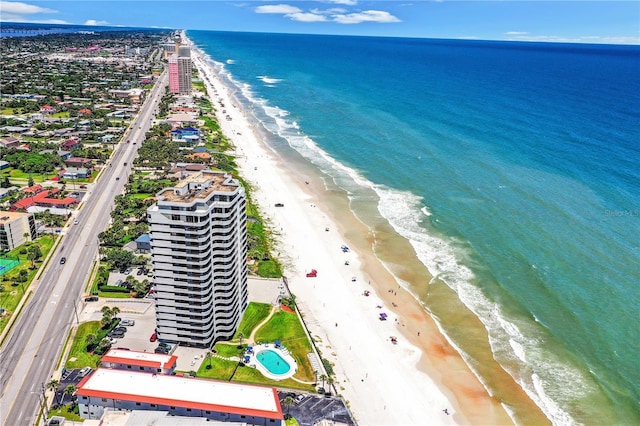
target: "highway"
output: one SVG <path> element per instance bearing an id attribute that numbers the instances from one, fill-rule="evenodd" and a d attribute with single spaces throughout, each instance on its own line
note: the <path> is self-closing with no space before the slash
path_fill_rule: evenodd
<path id="1" fill-rule="evenodd" d="M 69 226 L 58 247 L 58 251 L 51 256 L 49 262 L 38 283 L 34 284 L 35 290 L 19 317 L 0 351 L 0 425 L 14 426 L 35 424 L 38 412 L 42 404 L 42 386 L 49 382 L 63 349 L 69 331 L 76 321 L 75 308 L 79 313 L 84 302 L 82 296 L 94 262 L 98 255 L 98 235 L 107 228 L 115 196 L 121 193 L 127 181 L 132 162 L 155 115 L 155 111 L 167 84 L 168 78 L 166 70 L 159 78 L 121 142 L 117 146 L 98 180 L 89 186 L 79 213 L 75 217 L 80 223 Z M 62 256 L 67 258 L 65 265 L 60 263 Z"/>

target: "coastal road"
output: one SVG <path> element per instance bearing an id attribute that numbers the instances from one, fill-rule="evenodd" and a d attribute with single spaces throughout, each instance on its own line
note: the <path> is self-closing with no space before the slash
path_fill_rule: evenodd
<path id="1" fill-rule="evenodd" d="M 89 186 L 88 193 L 77 217 L 79 224 L 70 226 L 60 242 L 58 251 L 52 256 L 31 297 L 25 306 L 0 352 L 0 425 L 34 425 L 38 411 L 42 405 L 43 386 L 48 383 L 65 344 L 69 330 L 77 320 L 77 312 L 82 309 L 82 295 L 91 271 L 92 264 L 98 253 L 98 234 L 107 228 L 115 196 L 121 193 L 127 181 L 132 161 L 136 156 L 164 90 L 168 80 L 166 70 L 158 80 L 134 121 L 113 154 L 98 181 Z M 67 258 L 65 265 L 60 263 L 62 256 Z"/>

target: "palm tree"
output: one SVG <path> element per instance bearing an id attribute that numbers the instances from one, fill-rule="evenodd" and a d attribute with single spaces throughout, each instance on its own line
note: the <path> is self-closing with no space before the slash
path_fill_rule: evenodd
<path id="1" fill-rule="evenodd" d="M 87 348 L 94 346 L 97 340 L 97 336 L 95 334 L 89 333 L 85 338 L 85 343 L 87 344 Z"/>
<path id="2" fill-rule="evenodd" d="M 70 383 L 64 390 L 64 395 L 69 396 L 72 401 L 72 405 L 76 404 L 75 403 L 75 399 L 73 397 L 76 391 L 77 391 L 77 387 L 75 385 L 71 384 Z"/>
<path id="3" fill-rule="evenodd" d="M 243 333 L 239 333 L 238 338 L 239 339 L 239 343 L 238 348 L 241 348 L 244 340 L 244 336 Z"/>
<path id="4" fill-rule="evenodd" d="M 328 378 L 327 375 L 323 374 L 321 374 L 319 378 L 320 378 L 321 381 L 322 379 L 322 388 L 324 388 L 325 382 Z"/>
<path id="5" fill-rule="evenodd" d="M 211 358 L 212 360 L 212 353 L 209 351 L 208 350 L 204 358 L 208 360 L 208 365 L 204 368 L 208 369 L 211 369 L 212 367 Z"/>
<path id="6" fill-rule="evenodd" d="M 57 404 L 59 404 L 58 397 L 57 389 L 60 383 L 57 379 L 52 379 L 46 384 L 46 388 L 49 390 L 53 390 L 56 403 Z"/>
<path id="7" fill-rule="evenodd" d="M 295 400 L 290 396 L 288 396 L 283 400 L 283 404 L 287 407 L 287 411 L 286 416 L 289 417 L 290 417 L 289 410 L 290 412 L 290 407 L 294 404 Z"/>
<path id="8" fill-rule="evenodd" d="M 331 389 L 333 386 L 334 380 L 332 376 L 329 376 L 327 379 L 327 383 Z"/>

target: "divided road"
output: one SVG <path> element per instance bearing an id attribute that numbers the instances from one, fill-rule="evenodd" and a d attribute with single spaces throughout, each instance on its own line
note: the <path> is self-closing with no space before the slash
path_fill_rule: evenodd
<path id="1" fill-rule="evenodd" d="M 98 234 L 107 228 L 115 196 L 121 193 L 127 181 L 132 162 L 154 116 L 159 101 L 164 93 L 168 80 L 166 70 L 158 80 L 128 132 L 116 149 L 97 182 L 89 186 L 82 208 L 76 217 L 79 223 L 69 227 L 60 244 L 57 252 L 50 257 L 50 261 L 35 288 L 34 292 L 21 313 L 4 345 L 0 350 L 0 425 L 34 425 L 38 412 L 42 405 L 42 388 L 49 380 L 63 349 L 68 332 L 76 320 L 75 310 L 81 311 L 82 293 L 89 277 L 92 265 L 98 254 Z M 64 265 L 59 262 L 63 256 L 68 260 Z"/>

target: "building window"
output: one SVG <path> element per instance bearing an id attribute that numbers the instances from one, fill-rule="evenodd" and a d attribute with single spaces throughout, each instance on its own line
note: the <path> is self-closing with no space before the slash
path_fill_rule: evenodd
<path id="1" fill-rule="evenodd" d="M 103 402 L 107 402 L 107 399 L 106 398 L 102 398 L 101 401 Z"/>
<path id="2" fill-rule="evenodd" d="M 136 402 L 136 406 L 141 406 L 141 403 L 140 402 Z"/>
<path id="3" fill-rule="evenodd" d="M 187 408 L 186 410 L 187 412 L 191 412 L 193 410 L 191 408 Z"/>
<path id="4" fill-rule="evenodd" d="M 157 372 L 160 373 L 161 371 L 160 367 L 159 369 L 158 367 Z"/>
<path id="5" fill-rule="evenodd" d="M 131 365 L 127 365 L 127 366 L 128 369 L 132 369 L 132 366 Z"/>
<path id="6" fill-rule="evenodd" d="M 144 370 L 144 367 L 142 366 L 139 367 L 140 370 Z"/>
<path id="7" fill-rule="evenodd" d="M 155 408 L 156 406 L 156 404 L 150 404 L 150 407 Z"/>

